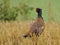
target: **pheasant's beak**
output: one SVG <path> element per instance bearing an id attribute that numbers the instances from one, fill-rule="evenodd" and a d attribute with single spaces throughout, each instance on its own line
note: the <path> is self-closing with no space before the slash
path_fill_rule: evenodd
<path id="1" fill-rule="evenodd" d="M 36 9 L 37 14 L 39 9 L 37 8 L 36 8 Z"/>
<path id="2" fill-rule="evenodd" d="M 38 12 L 38 8 L 36 8 L 36 12 Z"/>

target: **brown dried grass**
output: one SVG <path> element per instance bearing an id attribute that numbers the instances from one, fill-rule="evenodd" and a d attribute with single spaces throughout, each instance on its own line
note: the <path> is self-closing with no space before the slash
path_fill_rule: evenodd
<path id="1" fill-rule="evenodd" d="M 3 22 L 0 22 L 0 45 L 60 45 L 59 41 L 60 43 L 60 24 L 54 22 L 50 23 L 46 23 L 45 26 L 46 24 L 44 32 L 42 33 L 43 34 L 38 37 L 33 36 L 32 38 L 26 38 L 26 39 L 22 37 L 22 34 L 26 33 L 27 32 L 28 32 L 30 26 L 32 22 L 32 21 L 18 22 L 14 21 L 16 22 L 5 22 L 7 23 Z"/>

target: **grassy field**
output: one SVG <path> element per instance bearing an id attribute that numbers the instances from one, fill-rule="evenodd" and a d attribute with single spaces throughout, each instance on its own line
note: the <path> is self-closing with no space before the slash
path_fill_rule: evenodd
<path id="1" fill-rule="evenodd" d="M 51 22 L 49 23 L 45 23 L 45 29 L 43 33 L 38 37 L 33 36 L 32 38 L 26 38 L 26 39 L 22 37 L 23 34 L 27 32 L 28 32 L 30 26 L 33 21 L 28 21 L 22 22 L 18 22 L 14 21 L 16 22 L 5 22 L 7 23 L 3 22 L 0 22 L 0 45 L 60 45 L 60 23 Z"/>
<path id="2" fill-rule="evenodd" d="M 17 21 L 7 22 L 1 22 L 0 20 L 0 45 L 60 45 L 60 5 L 59 7 L 60 3 L 60 0 L 10 0 L 10 6 L 13 7 L 19 7 L 20 5 L 20 3 L 29 5 L 29 6 L 34 8 L 34 10 L 30 12 L 32 13 L 30 14 L 29 15 L 30 19 L 34 19 L 35 20 L 37 15 L 36 14 L 35 10 L 37 7 L 42 8 L 42 12 L 43 10 L 42 15 L 45 22 L 45 29 L 43 33 L 41 33 L 43 34 L 38 37 L 34 36 L 31 38 L 26 38 L 26 39 L 21 36 L 30 30 L 29 29 L 31 25 L 32 22 L 33 24 L 33 21 L 22 21 L 20 22 L 21 18 L 20 13 L 18 17 L 17 16 Z M 0 3 L 3 3 L 1 2 L 5 0 L 0 0 Z M 18 21 L 19 21 L 19 22 L 18 23 Z"/>

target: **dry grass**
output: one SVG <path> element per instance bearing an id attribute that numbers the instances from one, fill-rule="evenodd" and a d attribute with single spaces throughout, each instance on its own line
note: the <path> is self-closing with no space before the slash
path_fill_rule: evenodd
<path id="1" fill-rule="evenodd" d="M 41 33 L 43 34 L 38 37 L 33 36 L 32 38 L 26 38 L 26 39 L 22 37 L 22 34 L 26 33 L 29 29 L 30 26 L 32 22 L 27 21 L 25 22 L 9 22 L 3 23 L 5 22 L 0 22 L 0 45 L 60 45 L 59 41 L 60 43 L 60 34 L 59 36 L 60 32 L 60 24 L 52 22 L 53 23 L 46 23 L 46 27 L 43 33 Z"/>

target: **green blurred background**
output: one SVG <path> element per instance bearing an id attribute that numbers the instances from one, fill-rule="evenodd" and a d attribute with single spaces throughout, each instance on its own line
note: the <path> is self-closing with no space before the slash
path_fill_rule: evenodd
<path id="1" fill-rule="evenodd" d="M 13 20 L 14 22 L 14 20 L 18 21 L 27 20 L 35 20 L 37 16 L 36 12 L 35 11 L 35 10 L 37 7 L 42 8 L 43 12 L 43 14 L 42 14 L 45 21 L 46 22 L 55 21 L 56 22 L 60 22 L 60 5 L 59 7 L 60 3 L 60 0 L 0 0 L 0 20 L 4 20 L 4 21 L 8 20 L 9 21 Z"/>

